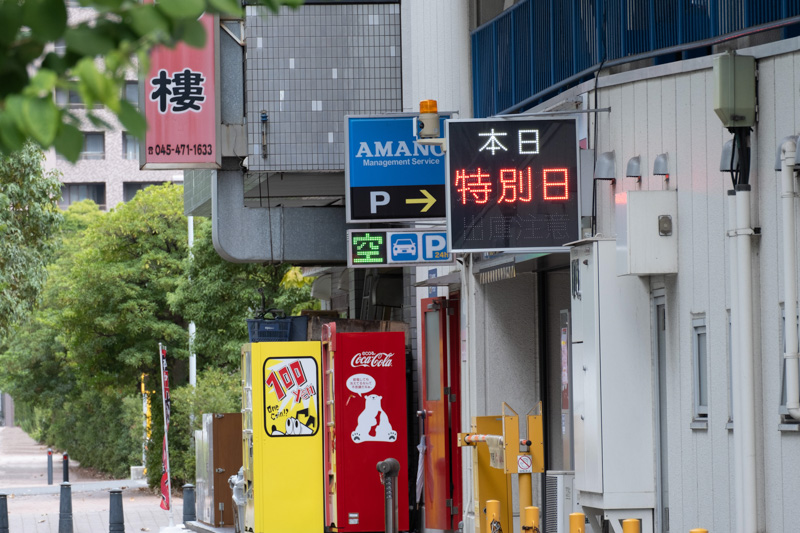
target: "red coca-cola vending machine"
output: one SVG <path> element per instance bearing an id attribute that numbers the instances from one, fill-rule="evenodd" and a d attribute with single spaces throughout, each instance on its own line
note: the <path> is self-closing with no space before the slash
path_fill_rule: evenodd
<path id="1" fill-rule="evenodd" d="M 405 338 L 404 332 L 336 333 L 334 323 L 323 325 L 323 363 L 325 390 L 325 446 L 326 498 L 325 523 L 327 531 L 347 533 L 384 531 L 384 492 L 376 466 L 378 462 L 391 457 L 399 460 L 398 494 L 399 530 L 409 530 L 408 493 L 409 468 L 407 438 Z"/>

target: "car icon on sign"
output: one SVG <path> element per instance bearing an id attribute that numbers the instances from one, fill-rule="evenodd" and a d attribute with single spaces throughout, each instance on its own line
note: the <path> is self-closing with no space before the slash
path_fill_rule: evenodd
<path id="1" fill-rule="evenodd" d="M 400 238 L 393 242 L 392 251 L 393 255 L 407 254 L 416 255 L 416 243 L 412 239 L 408 238 Z"/>

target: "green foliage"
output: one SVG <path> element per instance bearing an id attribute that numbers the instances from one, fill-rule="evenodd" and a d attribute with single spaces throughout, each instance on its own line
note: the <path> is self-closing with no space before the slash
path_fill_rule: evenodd
<path id="1" fill-rule="evenodd" d="M 115 113 L 126 130 L 139 137 L 143 136 L 146 128 L 143 116 L 121 98 L 127 72 L 136 69 L 136 62 L 146 69 L 150 47 L 160 44 L 172 47 L 182 41 L 192 46 L 203 46 L 206 33 L 197 18 L 202 12 L 224 14 L 235 18 L 243 16 L 243 4 L 232 0 L 162 0 L 153 4 L 118 0 L 80 0 L 81 7 L 93 8 L 93 16 L 75 24 L 68 24 L 65 0 L 0 0 L 0 92 L 0 153 L 8 154 L 23 148 L 26 139 L 31 139 L 44 149 L 53 146 L 71 161 L 77 161 L 81 146 L 80 121 L 70 110 L 56 106 L 53 96 L 55 89 L 73 90 L 80 95 L 93 122 L 101 120 L 91 110 L 95 104 L 101 104 Z M 274 12 L 284 5 L 298 7 L 303 0 L 262 0 L 262 4 Z M 60 54 L 52 50 L 53 42 L 64 40 L 66 51 Z"/>
<path id="2" fill-rule="evenodd" d="M 62 218 L 56 204 L 61 195 L 57 173 L 45 172 L 43 166 L 44 154 L 31 143 L 27 143 L 17 152 L 9 156 L 0 156 L 0 248 L 0 339 L 7 334 L 10 326 L 21 319 L 34 307 L 47 278 L 46 267 L 55 243 L 55 236 Z"/>
<path id="3" fill-rule="evenodd" d="M 239 360 L 241 345 L 247 341 L 245 319 L 253 316 L 262 305 L 258 289 L 265 288 L 266 306 L 289 310 L 313 306 L 310 296 L 310 282 L 289 265 L 243 265 L 224 262 L 213 248 L 209 221 L 198 220 L 192 260 L 187 249 L 187 222 L 182 213 L 182 188 L 170 184 L 141 190 L 132 201 L 104 214 L 90 200 L 74 204 L 65 212 L 58 235 L 60 245 L 52 254 L 40 305 L 13 329 L 0 349 L 0 388 L 15 397 L 20 424 L 37 439 L 69 452 L 75 460 L 118 476 L 127 475 L 129 466 L 141 464 L 143 421 L 139 383 L 145 373 L 147 390 L 151 392 L 151 430 L 146 463 L 152 485 L 159 484 L 163 432 L 157 343 L 166 342 L 172 394 L 172 418 L 170 434 L 171 464 L 175 486 L 194 479 L 193 433 L 205 412 L 240 412 Z M 188 320 L 196 321 L 198 334 L 196 349 L 199 371 L 197 391 L 188 386 Z"/>
<path id="4" fill-rule="evenodd" d="M 257 289 L 263 288 L 266 308 L 281 308 L 288 314 L 296 307 L 311 300 L 310 285 L 292 288 L 282 286 L 281 281 L 292 266 L 285 264 L 280 265 L 240 264 L 223 261 L 213 247 L 210 221 L 195 219 L 195 239 L 192 251 L 193 259 L 187 261 L 187 282 L 181 284 L 169 298 L 172 310 L 195 322 L 197 329 L 194 347 L 200 361 L 223 365 L 238 365 L 242 344 L 248 341 L 245 319 L 253 317 L 261 307 L 261 297 Z"/>
<path id="5" fill-rule="evenodd" d="M 171 312 L 167 305 L 167 294 L 176 289 L 183 278 L 183 260 L 187 253 L 187 223 L 182 211 L 182 187 L 169 184 L 140 191 L 134 199 L 95 221 L 84 234 L 69 275 L 71 283 L 64 293 L 61 322 L 70 347 L 70 356 L 82 373 L 81 379 L 91 383 L 129 385 L 141 372 L 158 374 L 157 344 L 160 340 L 172 348 L 169 352 L 171 360 L 186 360 L 188 336 L 186 330 L 188 323 L 182 316 Z"/>

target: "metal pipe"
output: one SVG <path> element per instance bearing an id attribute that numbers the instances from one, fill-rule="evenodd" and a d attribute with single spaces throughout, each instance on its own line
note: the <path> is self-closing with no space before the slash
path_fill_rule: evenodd
<path id="1" fill-rule="evenodd" d="M 397 480 L 400 469 L 400 465 L 398 460 L 393 458 L 387 458 L 386 460 L 378 462 L 376 467 L 381 476 L 381 481 L 384 486 L 384 505 L 385 533 L 399 533 L 399 517 L 397 485 Z"/>
<path id="2" fill-rule="evenodd" d="M 794 168 L 796 161 L 796 140 L 787 140 L 781 147 L 782 214 L 783 230 L 784 309 L 785 320 L 784 327 L 787 402 L 786 407 L 790 415 L 796 420 L 800 420 L 800 365 L 798 358 L 797 273 L 796 253 L 797 249 L 796 238 L 796 218 L 794 204 L 795 200 L 794 175 Z"/>
<path id="3" fill-rule="evenodd" d="M 52 486 L 53 482 L 53 464 L 52 449 L 48 447 L 47 452 L 47 484 Z"/>
<path id="4" fill-rule="evenodd" d="M 729 226 L 729 261 L 731 272 L 731 363 L 732 367 L 731 378 L 733 390 L 738 391 L 741 381 L 741 357 L 737 340 L 733 338 L 735 332 L 740 325 L 738 291 L 738 270 L 736 228 L 736 190 L 728 190 Z M 736 509 L 736 532 L 741 533 L 744 522 L 743 487 L 743 465 L 741 453 L 743 432 L 738 428 L 743 419 L 741 399 L 738 394 L 733 394 L 733 418 L 735 499 Z"/>
<path id="5" fill-rule="evenodd" d="M 522 520 L 527 518 L 527 510 L 532 508 L 532 473 L 518 473 L 519 492 L 520 518 Z M 523 526 L 528 524 L 522 523 Z"/>
<path id="6" fill-rule="evenodd" d="M 753 233 L 751 226 L 750 201 L 751 185 L 739 183 L 736 187 L 737 224 L 738 290 L 739 313 L 740 323 L 737 327 L 741 362 L 740 388 L 738 396 L 741 400 L 742 409 L 741 414 L 742 420 L 736 422 L 737 430 L 742 432 L 741 450 L 742 470 L 743 510 L 743 531 L 747 533 L 755 533 L 757 529 L 757 493 L 755 429 L 755 371 L 753 343 L 753 316 L 752 301 L 753 295 L 752 272 L 752 248 L 751 237 Z"/>

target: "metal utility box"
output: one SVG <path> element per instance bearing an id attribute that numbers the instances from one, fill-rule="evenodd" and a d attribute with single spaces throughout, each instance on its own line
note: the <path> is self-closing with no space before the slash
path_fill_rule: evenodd
<path id="1" fill-rule="evenodd" d="M 738 55 L 731 51 L 718 56 L 714 58 L 713 69 L 715 84 L 713 109 L 726 128 L 739 127 L 751 127 L 755 124 L 756 110 L 756 89 L 755 58 L 751 56 Z"/>
<path id="2" fill-rule="evenodd" d="M 626 191 L 615 195 L 615 209 L 617 236 L 617 275 L 640 275 L 677 274 L 678 261 L 677 191 Z"/>
<path id="3" fill-rule="evenodd" d="M 321 397 L 321 348 L 319 342 L 262 342 L 245 345 L 242 350 L 243 398 L 243 425 L 242 440 L 245 471 L 245 530 L 252 533 L 321 533 L 324 519 L 323 444 Z"/>
<path id="4" fill-rule="evenodd" d="M 580 505 L 597 509 L 652 509 L 655 504 L 655 464 L 653 384 L 650 295 L 648 280 L 631 276 L 617 277 L 615 269 L 615 241 L 606 239 L 590 239 L 573 243 L 570 253 L 573 362 L 572 366 L 575 475 L 575 488 L 580 491 Z"/>
<path id="5" fill-rule="evenodd" d="M 408 456 L 405 336 L 402 332 L 359 333 L 336 333 L 335 323 L 323 326 L 323 360 L 325 375 L 325 482 L 326 486 L 325 525 L 328 530 L 339 532 L 375 532 L 384 530 L 384 492 L 376 467 L 378 462 L 390 458 L 398 459 L 400 468 L 397 487 L 400 531 L 409 530 L 408 482 L 410 474 Z"/>
<path id="6" fill-rule="evenodd" d="M 196 514 L 199 521 L 217 527 L 233 524 L 233 511 L 232 492 L 228 482 L 229 477 L 236 474 L 242 465 L 242 450 L 241 443 L 242 415 L 238 413 L 203 413 L 202 418 L 202 430 L 195 431 L 196 439 L 195 447 L 196 453 Z"/>

